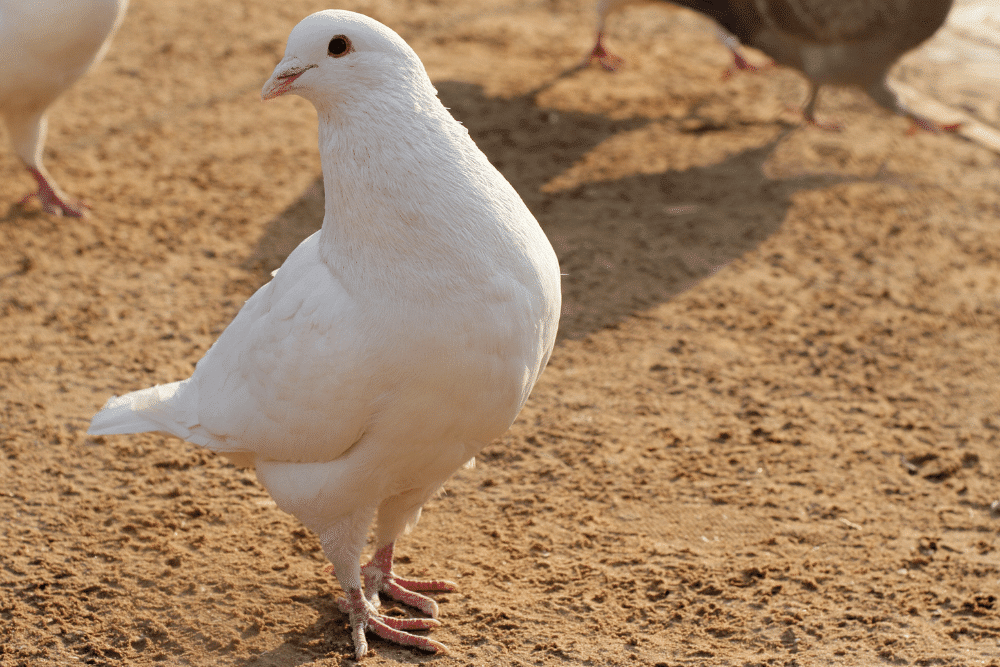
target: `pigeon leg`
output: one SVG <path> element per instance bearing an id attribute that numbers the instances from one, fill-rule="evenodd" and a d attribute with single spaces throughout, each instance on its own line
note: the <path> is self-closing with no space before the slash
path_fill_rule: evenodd
<path id="1" fill-rule="evenodd" d="M 774 61 L 762 66 L 754 66 L 744 58 L 739 49 L 740 45 L 736 38 L 719 27 L 717 33 L 719 40 L 731 51 L 734 61 L 734 65 L 726 70 L 723 74 L 723 80 L 730 79 L 737 71 L 742 71 L 755 73 L 776 67 Z"/>
<path id="2" fill-rule="evenodd" d="M 914 113 L 908 111 L 903 114 L 911 119 L 911 125 L 906 134 L 910 136 L 922 130 L 934 133 L 942 133 L 940 132 L 954 133 L 958 132 L 962 127 L 962 123 L 946 124 L 941 124 Z"/>
<path id="3" fill-rule="evenodd" d="M 596 59 L 606 71 L 613 72 L 620 68 L 625 63 L 624 59 L 608 52 L 603 44 L 603 31 L 598 31 L 595 45 L 591 51 L 581 64 L 581 66 L 587 66 Z"/>
<path id="4" fill-rule="evenodd" d="M 89 206 L 81 201 L 72 201 L 55 183 L 51 178 L 40 169 L 28 166 L 28 170 L 35 179 L 38 185 L 37 191 L 28 195 L 21 199 L 19 203 L 24 204 L 33 197 L 37 197 L 47 213 L 58 216 L 77 217 L 84 217 Z"/>
<path id="5" fill-rule="evenodd" d="M 808 99 L 802 111 L 803 116 L 806 122 L 825 131 L 838 132 L 843 131 L 843 126 L 836 122 L 821 122 L 816 119 L 815 114 L 815 108 L 817 101 L 820 86 L 814 82 L 810 80 L 810 90 Z"/>
<path id="6" fill-rule="evenodd" d="M 432 618 L 397 618 L 380 615 L 377 610 L 364 596 L 360 588 L 354 588 L 348 591 L 348 597 L 338 600 L 338 605 L 343 612 L 348 614 L 353 641 L 356 651 L 356 659 L 360 660 L 367 652 L 368 646 L 365 635 L 366 630 L 370 630 L 383 639 L 395 643 L 435 653 L 447 653 L 447 647 L 443 644 L 427 637 L 410 634 L 405 630 L 422 630 L 440 626 L 439 622 Z"/>
<path id="7" fill-rule="evenodd" d="M 758 73 L 770 69 L 775 68 L 776 64 L 772 61 L 762 66 L 757 66 L 753 65 L 743 57 L 741 53 L 735 49 L 731 49 L 732 54 L 734 59 L 734 63 L 732 67 L 728 68 L 723 72 L 722 79 L 727 80 L 737 73 L 741 71 L 753 73 Z"/>
<path id="8" fill-rule="evenodd" d="M 433 618 L 395 618 L 382 615 L 375 604 L 364 596 L 361 583 L 362 577 L 359 562 L 366 532 L 374 510 L 370 508 L 362 508 L 353 514 L 327 527 L 320 535 L 320 541 L 329 560 L 333 571 L 347 596 L 337 600 L 339 608 L 348 615 L 350 628 L 357 659 L 361 659 L 369 650 L 365 634 L 369 630 L 386 640 L 432 652 L 442 652 L 447 649 L 443 644 L 421 636 L 409 634 L 406 630 L 425 630 L 441 624 Z"/>
<path id="9" fill-rule="evenodd" d="M 413 607 L 433 618 L 438 615 L 438 606 L 435 600 L 421 594 L 417 591 L 432 591 L 449 592 L 457 590 L 457 584 L 446 580 L 413 580 L 397 577 L 392 571 L 392 566 L 394 543 L 389 543 L 376 551 L 370 562 L 360 569 L 365 580 L 365 588 L 371 602 L 377 605 L 378 593 L 384 593 L 394 600 Z"/>
<path id="10" fill-rule="evenodd" d="M 950 132 L 956 132 L 962 128 L 962 123 L 948 124 L 938 123 L 914 112 L 907 108 L 899 99 L 895 92 L 890 89 L 883 78 L 877 83 L 868 88 L 868 94 L 876 103 L 885 108 L 911 120 L 911 125 L 906 134 L 911 136 L 921 130 L 933 133 Z"/>
<path id="11" fill-rule="evenodd" d="M 20 203 L 24 204 L 33 197 L 37 197 L 47 213 L 60 216 L 81 217 L 85 214 L 86 205 L 81 202 L 74 202 L 62 191 L 45 169 L 42 163 L 42 153 L 47 131 L 47 122 L 44 109 L 19 113 L 5 118 L 12 146 L 22 162 L 34 178 L 38 186 L 37 191 L 24 197 Z"/>

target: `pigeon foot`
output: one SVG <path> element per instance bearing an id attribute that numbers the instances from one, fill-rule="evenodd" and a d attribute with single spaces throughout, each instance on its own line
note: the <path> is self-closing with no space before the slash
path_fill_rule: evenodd
<path id="1" fill-rule="evenodd" d="M 804 120 L 807 124 L 827 132 L 841 132 L 845 129 L 843 124 L 835 121 L 821 121 L 817 119 L 811 109 L 811 105 L 807 105 L 805 109 L 800 110 L 796 113 L 801 113 Z M 788 111 L 792 112 L 793 110 L 790 106 Z"/>
<path id="2" fill-rule="evenodd" d="M 776 63 L 772 61 L 764 65 L 758 66 L 753 65 L 748 61 L 737 51 L 732 51 L 734 62 L 733 66 L 723 72 L 722 79 L 727 80 L 739 72 L 760 73 L 777 67 Z"/>
<path id="3" fill-rule="evenodd" d="M 372 603 L 365 598 L 360 589 L 348 590 L 348 598 L 342 598 L 337 601 L 341 611 L 348 614 L 353 642 L 358 660 L 364 657 L 369 649 L 365 633 L 369 629 L 384 640 L 434 653 L 447 653 L 447 647 L 443 644 L 427 637 L 410 634 L 407 630 L 424 630 L 439 626 L 440 622 L 432 618 L 396 618 L 380 614 Z"/>
<path id="4" fill-rule="evenodd" d="M 581 67 L 587 67 L 596 59 L 605 70 L 609 72 L 616 72 L 625 62 L 623 59 L 607 51 L 603 44 L 603 33 L 598 32 L 597 40 L 592 50 L 582 62 Z"/>
<path id="5" fill-rule="evenodd" d="M 81 201 L 73 201 L 54 185 L 50 184 L 49 180 L 37 169 L 29 168 L 29 171 L 35 179 L 38 185 L 38 191 L 28 194 L 18 202 L 23 205 L 33 198 L 37 197 L 46 213 L 57 216 L 78 217 L 84 217 L 89 206 Z"/>
<path id="6" fill-rule="evenodd" d="M 805 119 L 806 123 L 819 129 L 828 132 L 842 132 L 844 129 L 844 125 L 838 122 L 832 121 L 820 121 L 813 117 L 806 117 Z"/>
<path id="7" fill-rule="evenodd" d="M 438 616 L 438 606 L 435 600 L 420 594 L 421 591 L 452 592 L 458 589 L 456 583 L 445 580 L 414 580 L 397 577 L 392 571 L 393 542 L 377 550 L 370 562 L 361 568 L 365 583 L 365 589 L 369 600 L 373 605 L 378 606 L 378 594 L 383 593 L 394 600 L 415 608 L 432 618 Z"/>
<path id="8" fill-rule="evenodd" d="M 940 124 L 936 122 L 919 115 L 908 112 L 906 115 L 910 118 L 911 124 L 906 133 L 909 137 L 920 131 L 926 131 L 936 134 L 944 132 L 947 133 L 957 133 L 961 128 L 963 123 L 945 124 Z"/>

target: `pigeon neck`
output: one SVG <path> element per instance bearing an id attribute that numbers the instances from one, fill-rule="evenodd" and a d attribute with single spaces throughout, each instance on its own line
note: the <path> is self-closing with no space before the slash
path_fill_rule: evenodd
<path id="1" fill-rule="evenodd" d="M 442 275 L 467 269 L 483 247 L 483 230 L 476 226 L 482 199 L 469 193 L 477 191 L 477 173 L 482 179 L 484 158 L 474 148 L 465 131 L 436 100 L 412 102 L 409 110 L 372 108 L 370 115 L 339 115 L 335 118 L 320 117 L 320 147 L 324 178 L 326 211 L 319 244 L 327 265 L 345 282 L 384 282 L 396 290 L 408 290 L 407 283 L 425 282 L 428 271 Z"/>

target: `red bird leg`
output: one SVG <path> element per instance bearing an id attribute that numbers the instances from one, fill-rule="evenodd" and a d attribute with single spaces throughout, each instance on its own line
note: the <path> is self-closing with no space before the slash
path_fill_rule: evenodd
<path id="1" fill-rule="evenodd" d="M 596 59 L 606 71 L 613 72 L 622 66 L 625 61 L 621 58 L 607 51 L 603 43 L 603 31 L 598 31 L 595 45 L 591 51 L 581 64 L 581 66 L 587 66 Z"/>
<path id="2" fill-rule="evenodd" d="M 959 131 L 962 127 L 962 123 L 946 124 L 940 124 L 924 117 L 908 111 L 904 113 L 911 119 L 911 125 L 907 132 L 907 136 L 911 136 L 921 130 L 933 133 L 939 133 L 943 132 L 954 133 Z"/>
<path id="3" fill-rule="evenodd" d="M 818 97 L 819 85 L 812 81 L 809 81 L 810 89 L 808 100 L 802 110 L 802 115 L 807 123 L 825 131 L 834 132 L 839 132 L 843 130 L 843 125 L 837 122 L 822 122 L 817 120 L 815 116 L 815 109 Z"/>
<path id="4" fill-rule="evenodd" d="M 753 65 L 743 57 L 741 53 L 735 49 L 731 49 L 734 60 L 734 67 L 726 71 L 731 74 L 738 70 L 756 73 L 775 68 L 776 66 L 773 60 L 764 65 L 760 66 Z"/>
<path id="5" fill-rule="evenodd" d="M 457 584 L 446 580 L 413 580 L 397 577 L 392 571 L 392 564 L 394 543 L 389 543 L 376 551 L 370 562 L 360 568 L 365 582 L 365 587 L 369 600 L 376 605 L 379 593 L 384 593 L 392 599 L 417 609 L 433 618 L 438 614 L 437 602 L 417 591 L 428 591 L 451 592 L 457 590 Z"/>
<path id="6" fill-rule="evenodd" d="M 947 132 L 952 133 L 959 131 L 963 123 L 945 124 L 938 123 L 914 112 L 907 108 L 893 91 L 888 87 L 883 79 L 866 90 L 872 99 L 881 106 L 887 109 L 910 119 L 911 123 L 906 134 L 910 136 L 921 130 L 933 133 Z"/>
<path id="7" fill-rule="evenodd" d="M 733 36 L 720 27 L 717 30 L 718 39 L 729 49 L 733 57 L 734 65 L 726 70 L 723 74 L 723 81 L 729 78 L 739 71 L 750 72 L 758 72 L 775 67 L 775 63 L 772 61 L 766 65 L 758 67 L 753 65 L 741 55 L 739 41 Z"/>
<path id="8" fill-rule="evenodd" d="M 349 615 L 352 638 L 356 651 L 356 658 L 360 660 L 367 652 L 368 648 L 365 632 L 370 630 L 383 639 L 395 643 L 435 653 L 446 653 L 448 648 L 443 644 L 424 636 L 409 634 L 406 630 L 424 630 L 439 626 L 439 622 L 431 618 L 396 618 L 381 615 L 364 596 L 360 589 L 353 589 L 347 592 L 348 598 L 338 599 L 338 605 L 341 611 Z"/>
<path id="9" fill-rule="evenodd" d="M 46 212 L 57 216 L 82 217 L 86 214 L 87 204 L 73 201 L 52 182 L 51 178 L 35 167 L 27 166 L 28 170 L 35 179 L 39 190 L 24 197 L 19 203 L 24 204 L 33 197 L 37 197 Z"/>

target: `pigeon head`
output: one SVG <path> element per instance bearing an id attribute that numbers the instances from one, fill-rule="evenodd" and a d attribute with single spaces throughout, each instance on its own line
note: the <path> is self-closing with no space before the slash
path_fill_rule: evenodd
<path id="1" fill-rule="evenodd" d="M 307 16 L 290 32 L 284 56 L 262 89 L 262 100 L 269 100 L 287 93 L 294 93 L 306 99 L 319 109 L 362 96 L 382 92 L 392 95 L 401 90 L 433 89 L 418 57 L 400 36 L 382 24 L 361 14 L 342 10 L 327 10 Z"/>

